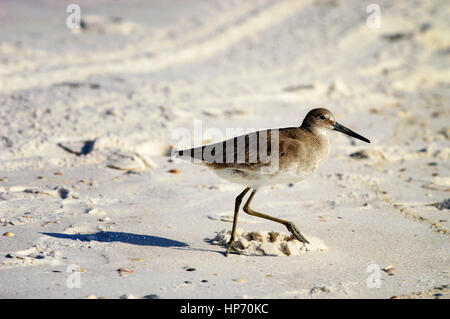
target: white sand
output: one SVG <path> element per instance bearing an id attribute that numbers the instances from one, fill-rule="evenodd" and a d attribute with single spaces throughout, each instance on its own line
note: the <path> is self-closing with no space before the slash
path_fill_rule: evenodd
<path id="1" fill-rule="evenodd" d="M 419 2 L 412 5 L 407 1 L 377 1 L 381 9 L 381 28 L 368 28 L 366 6 L 360 1 L 129 1 L 78 1 L 86 28 L 75 32 L 66 27 L 66 7 L 59 1 L 4 1 L 0 6 L 0 236 L 0 275 L 0 298 L 82 298 L 89 297 L 208 298 L 389 298 L 393 296 L 419 298 L 449 298 L 449 237 L 450 79 L 450 7 L 446 1 Z M 329 158 L 313 176 L 295 186 L 279 185 L 259 191 L 253 202 L 254 209 L 295 222 L 299 230 L 320 243 L 303 252 L 299 247 L 286 254 L 285 227 L 241 213 L 239 226 L 245 234 L 280 233 L 280 243 L 249 241 L 246 254 L 224 257 L 223 241 L 231 227 L 234 200 L 242 187 L 228 183 L 202 167 L 168 158 L 171 146 L 192 146 L 185 140 L 182 145 L 172 138 L 178 127 L 193 131 L 195 121 L 203 121 L 201 144 L 225 138 L 226 128 L 255 129 L 299 125 L 310 108 L 324 106 L 333 111 L 338 121 L 373 141 L 367 145 L 338 133 L 331 134 L 332 150 Z M 79 280 L 81 287 L 69 288 L 70 283 Z M 378 289 L 367 283 L 378 278 Z M 223 230 L 216 243 L 211 242 Z"/>

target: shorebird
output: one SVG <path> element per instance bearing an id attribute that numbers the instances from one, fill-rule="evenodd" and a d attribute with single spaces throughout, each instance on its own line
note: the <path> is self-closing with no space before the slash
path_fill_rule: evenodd
<path id="1" fill-rule="evenodd" d="M 324 108 L 316 108 L 308 112 L 300 126 L 258 131 L 240 136 L 218 143 L 178 151 L 177 156 L 191 159 L 210 168 L 220 177 L 246 187 L 235 199 L 233 224 L 230 239 L 225 253 L 227 257 L 231 250 L 236 253 L 240 253 L 239 249 L 235 247 L 235 235 L 239 210 L 244 196 L 251 190 L 251 194 L 243 207 L 244 212 L 250 215 L 270 220 L 284 225 L 296 239 L 305 244 L 310 242 L 302 235 L 293 222 L 285 220 L 255 211 L 249 206 L 259 188 L 264 186 L 285 183 L 295 183 L 304 179 L 316 170 L 328 155 L 329 151 L 328 132 L 335 130 L 368 143 L 371 143 L 368 139 L 338 123 L 331 112 Z"/>

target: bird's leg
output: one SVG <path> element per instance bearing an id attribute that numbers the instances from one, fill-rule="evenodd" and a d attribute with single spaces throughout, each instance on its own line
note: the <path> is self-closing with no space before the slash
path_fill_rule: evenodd
<path id="1" fill-rule="evenodd" d="M 261 217 L 262 218 L 271 220 L 282 224 L 287 227 L 287 229 L 291 232 L 293 236 L 301 242 L 310 244 L 309 243 L 304 236 L 300 233 L 296 227 L 292 222 L 281 219 L 257 212 L 251 209 L 249 206 L 256 192 L 254 189 L 250 196 L 243 208 L 244 212 L 257 217 Z"/>
<path id="2" fill-rule="evenodd" d="M 231 237 L 230 241 L 227 244 L 227 249 L 225 254 L 227 257 L 230 251 L 231 250 L 232 250 L 237 253 L 241 253 L 240 252 L 234 245 L 235 241 L 235 235 L 238 218 L 238 214 L 241 203 L 243 198 L 250 189 L 248 186 L 246 189 L 239 194 L 236 198 L 235 202 L 235 206 L 233 222 Z"/>

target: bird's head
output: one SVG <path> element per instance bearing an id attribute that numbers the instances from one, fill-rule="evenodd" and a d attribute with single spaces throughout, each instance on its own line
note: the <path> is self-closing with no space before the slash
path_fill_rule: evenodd
<path id="1" fill-rule="evenodd" d="M 308 112 L 308 113 L 302 123 L 301 127 L 308 129 L 318 134 L 324 134 L 326 135 L 329 130 L 333 130 L 338 131 L 368 143 L 371 141 L 346 127 L 340 124 L 336 121 L 332 112 L 327 109 L 323 108 L 317 108 Z"/>

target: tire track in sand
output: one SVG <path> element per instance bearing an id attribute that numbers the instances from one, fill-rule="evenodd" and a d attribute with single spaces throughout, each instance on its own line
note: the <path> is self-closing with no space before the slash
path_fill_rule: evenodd
<path id="1" fill-rule="evenodd" d="M 4 92 L 12 92 L 18 90 L 29 89 L 35 86 L 49 86 L 56 83 L 67 81 L 82 81 L 91 76 L 96 74 L 135 73 L 144 73 L 155 72 L 166 68 L 175 66 L 186 63 L 190 63 L 210 58 L 230 48 L 245 39 L 252 36 L 280 23 L 286 19 L 294 15 L 310 3 L 310 1 L 301 2 L 294 0 L 278 2 L 267 9 L 262 11 L 243 20 L 241 17 L 235 21 L 232 27 L 226 28 L 212 37 L 177 50 L 173 52 L 157 53 L 152 57 L 142 57 L 131 56 L 127 59 L 122 61 L 107 61 L 103 63 L 90 64 L 81 66 L 79 65 L 53 71 L 40 73 L 33 76 L 26 74 L 12 75 L 2 84 Z"/>

